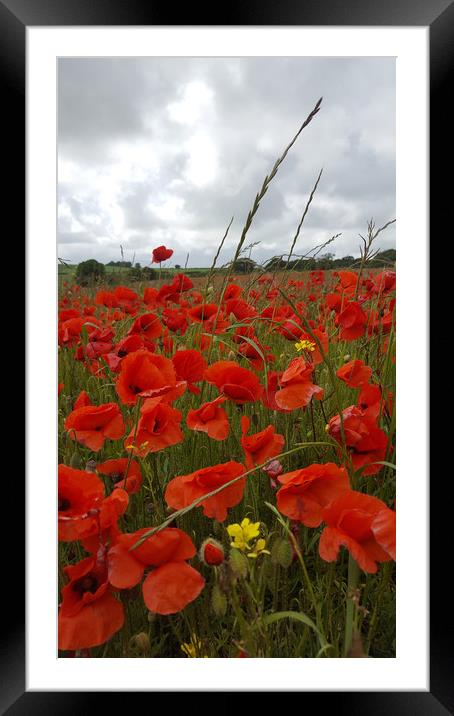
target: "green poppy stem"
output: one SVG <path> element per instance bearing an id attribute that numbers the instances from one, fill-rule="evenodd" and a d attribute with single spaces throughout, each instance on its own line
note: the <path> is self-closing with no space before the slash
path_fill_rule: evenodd
<path id="1" fill-rule="evenodd" d="M 344 646 L 344 656 L 347 656 L 351 646 L 354 625 L 355 607 L 354 593 L 358 585 L 360 572 L 358 565 L 351 555 L 349 553 L 348 574 L 348 584 L 347 589 L 346 612 L 345 631 Z"/>

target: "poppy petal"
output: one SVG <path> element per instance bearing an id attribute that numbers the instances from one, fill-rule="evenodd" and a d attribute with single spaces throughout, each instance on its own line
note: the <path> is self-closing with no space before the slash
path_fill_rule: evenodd
<path id="1" fill-rule="evenodd" d="M 150 573 L 145 580 L 142 588 L 144 601 L 149 611 L 161 614 L 171 614 L 179 612 L 199 595 L 205 585 L 205 581 L 201 574 L 185 562 L 170 562 L 159 567 Z"/>

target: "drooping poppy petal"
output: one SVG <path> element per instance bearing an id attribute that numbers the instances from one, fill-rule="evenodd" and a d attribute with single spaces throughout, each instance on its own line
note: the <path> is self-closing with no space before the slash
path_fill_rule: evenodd
<path id="1" fill-rule="evenodd" d="M 263 389 L 256 375 L 247 369 L 241 367 L 234 361 L 218 361 L 209 367 L 205 372 L 205 379 L 210 383 L 215 385 L 221 393 L 234 402 L 240 404 L 257 400 L 261 397 Z"/>
<path id="2" fill-rule="evenodd" d="M 371 528 L 375 539 L 380 546 L 395 560 L 396 558 L 396 513 L 392 510 L 386 509 L 379 512 L 372 521 Z"/>
<path id="3" fill-rule="evenodd" d="M 234 461 L 225 463 L 202 469 L 188 475 L 177 476 L 168 483 L 165 493 L 165 499 L 168 505 L 176 510 L 187 506 L 193 502 L 243 474 L 245 470 L 244 466 Z M 200 503 L 203 508 L 204 515 L 215 519 L 220 522 L 226 520 L 228 508 L 237 505 L 243 497 L 246 477 L 236 481 L 213 496 L 208 498 Z"/>
<path id="4" fill-rule="evenodd" d="M 144 573 L 145 565 L 136 559 L 133 553 L 128 550 L 123 544 L 118 543 L 109 550 L 107 559 L 108 567 L 108 578 L 111 585 L 118 589 L 128 589 L 133 587 L 139 583 Z"/>
<path id="5" fill-rule="evenodd" d="M 199 572 L 185 562 L 170 562 L 155 569 L 147 576 L 143 583 L 142 589 L 144 601 L 148 609 L 152 612 L 165 615 L 179 612 L 198 597 L 205 584 L 205 580 Z"/>
<path id="6" fill-rule="evenodd" d="M 111 594 L 107 592 L 99 599 L 89 604 L 74 616 L 63 616 L 60 610 L 58 621 L 58 648 L 63 651 L 70 650 L 78 650 L 97 646 L 103 644 L 124 626 L 124 609 L 122 604 Z"/>
<path id="7" fill-rule="evenodd" d="M 364 364 L 363 360 L 352 360 L 342 366 L 336 373 L 337 377 L 346 383 L 349 387 L 356 388 L 366 385 L 372 376 L 372 368 Z"/>
<path id="8" fill-rule="evenodd" d="M 125 427 L 121 411 L 116 403 L 108 403 L 98 406 L 88 405 L 75 410 L 66 418 L 64 426 L 68 433 L 70 438 L 77 441 L 96 452 L 100 450 L 103 446 L 106 438 L 115 440 L 120 438 L 124 435 Z"/>
<path id="9" fill-rule="evenodd" d="M 104 497 L 104 485 L 97 475 L 60 464 L 58 468 L 58 532 L 60 541 L 74 541 L 82 539 L 97 529 L 97 513 Z"/>
<path id="10" fill-rule="evenodd" d="M 280 512 L 293 520 L 301 522 L 308 527 L 318 527 L 322 521 L 322 510 L 334 499 L 350 488 L 349 479 L 345 468 L 340 468 L 332 462 L 323 464 L 314 464 L 302 469 L 280 475 L 278 479 L 282 486 L 277 493 L 277 506 Z"/>
<path id="11" fill-rule="evenodd" d="M 392 560 L 393 530 L 393 524 L 392 515 L 381 515 L 387 511 L 392 512 L 381 500 L 376 497 L 350 490 L 342 494 L 323 509 L 322 518 L 326 525 L 320 539 L 319 548 L 320 556 L 327 561 L 335 561 L 340 547 L 345 545 L 364 572 L 373 573 L 377 571 L 377 562 L 384 562 Z M 386 551 L 375 537 L 373 525 L 378 515 L 380 516 L 375 528 L 378 532 L 380 541 L 384 542 L 391 551 Z"/>
<path id="12" fill-rule="evenodd" d="M 228 399 L 221 395 L 211 402 L 205 403 L 198 409 L 190 409 L 187 414 L 186 423 L 189 429 L 207 433 L 209 437 L 218 440 L 223 440 L 228 436 L 230 428 L 226 411 L 219 406 Z"/>

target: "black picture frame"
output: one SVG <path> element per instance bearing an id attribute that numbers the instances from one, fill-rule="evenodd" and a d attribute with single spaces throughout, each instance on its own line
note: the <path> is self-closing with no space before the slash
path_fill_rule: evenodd
<path id="1" fill-rule="evenodd" d="M 25 136 L 26 28 L 30 26 L 187 25 L 430 26 L 430 173 L 431 191 L 430 234 L 439 241 L 450 231 L 449 213 L 452 181 L 443 177 L 443 167 L 452 167 L 452 118 L 445 108 L 453 86 L 454 24 L 454 0 L 394 0 L 385 4 L 372 0 L 351 0 L 341 3 L 331 0 L 311 0 L 303 3 L 296 0 L 250 0 L 241 4 L 234 2 L 223 5 L 218 14 L 205 5 L 192 3 L 181 7 L 153 0 L 146 3 L 132 0 L 0 0 L 0 71 L 3 107 L 1 117 L 4 127 L 2 136 L 12 150 L 8 174 L 9 184 L 6 221 L 11 220 L 10 236 L 19 237 L 25 230 Z M 452 564 L 450 554 L 452 501 L 448 496 L 449 468 L 431 482 L 431 561 L 432 581 L 430 593 L 430 692 L 325 692 L 322 706 L 327 707 L 327 697 L 338 713 L 361 714 L 454 714 L 454 648 L 452 612 L 439 607 L 440 590 L 446 588 Z M 22 714 L 86 714 L 104 707 L 106 694 L 78 692 L 25 692 L 25 606 L 24 549 L 20 547 L 18 522 L 25 506 L 25 483 L 19 478 L 17 461 L 15 480 L 9 480 L 4 514 L 12 515 L 14 520 L 14 550 L 3 550 L 2 571 L 7 583 L 1 591 L 8 593 L 8 612 L 4 607 L 1 628 L 0 685 L 0 713 L 15 716 Z M 440 418 L 437 422 L 437 445 L 449 445 L 449 422 Z M 304 707 L 307 711 L 309 698 L 320 699 L 321 693 L 304 693 Z M 440 555 L 447 555 L 446 561 L 441 561 L 443 572 L 437 575 L 435 566 Z M 415 574 L 415 588 L 426 589 L 427 585 L 419 583 Z M 445 605 L 451 601 L 451 589 L 444 598 Z M 227 692 L 223 705 L 227 707 L 231 695 Z M 440 494 L 438 477 L 444 481 L 443 490 Z M 15 240 L 16 261 L 18 244 Z M 116 693 L 115 700 L 123 695 Z"/>

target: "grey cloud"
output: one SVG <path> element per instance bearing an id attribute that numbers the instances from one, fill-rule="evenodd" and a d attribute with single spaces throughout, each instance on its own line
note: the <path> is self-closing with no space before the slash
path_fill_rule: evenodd
<path id="1" fill-rule="evenodd" d="M 136 253 L 136 259 L 146 264 L 155 243 L 169 243 L 175 252 L 171 262 L 183 264 L 189 250 L 191 265 L 209 265 L 231 215 L 236 217 L 221 260 L 230 258 L 251 205 L 264 178 L 321 94 L 324 98 L 321 111 L 302 134 L 285 161 L 262 202 L 247 241 L 261 241 L 252 254 L 258 261 L 288 250 L 307 198 L 322 165 L 325 170 L 298 243 L 302 251 L 335 233 L 343 232 L 333 249 L 337 255 L 358 254 L 359 232 L 365 232 L 367 220 L 373 216 L 379 224 L 395 217 L 395 62 L 389 58 L 184 58 L 76 59 L 59 60 L 59 160 L 64 176 L 59 185 L 59 202 L 63 207 L 59 227 L 59 243 L 72 246 L 74 261 L 92 256 L 105 261 L 118 258 L 119 244 Z M 186 121 L 194 107 L 188 103 L 188 82 L 202 88 L 200 111 L 192 124 Z M 379 236 L 383 249 L 395 245 L 394 226 Z"/>

